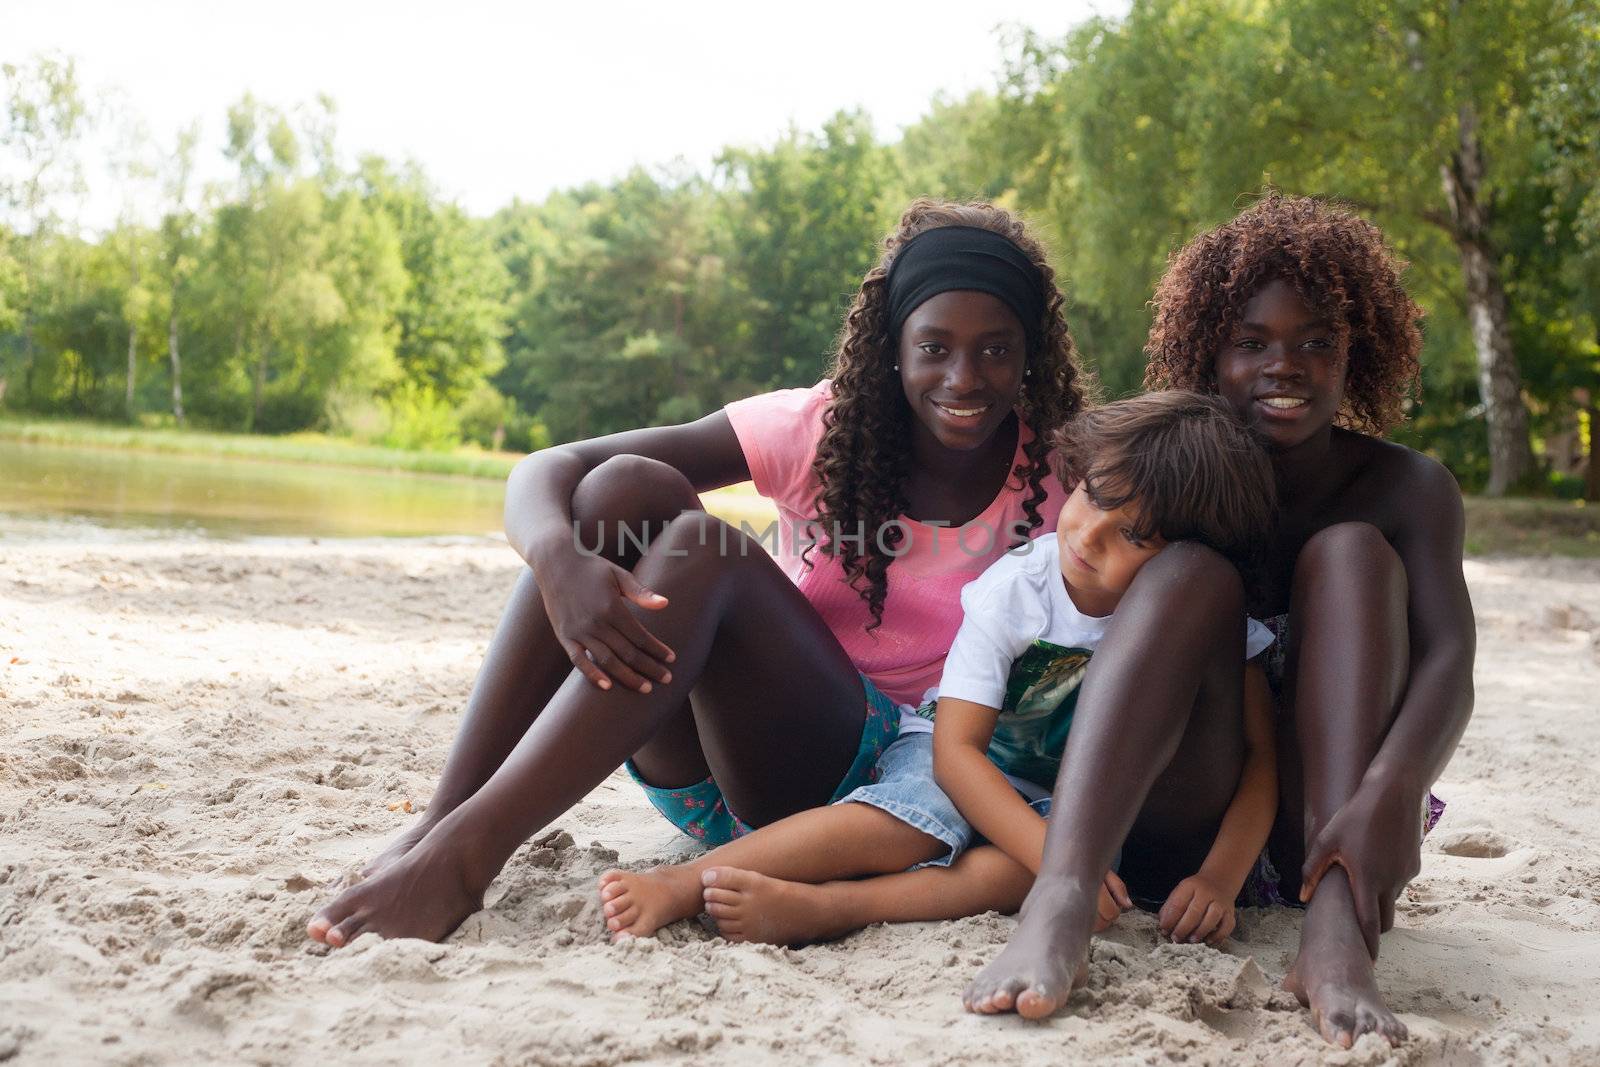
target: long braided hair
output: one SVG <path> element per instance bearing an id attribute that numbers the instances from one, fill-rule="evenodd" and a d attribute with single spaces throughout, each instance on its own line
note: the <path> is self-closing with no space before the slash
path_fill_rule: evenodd
<path id="1" fill-rule="evenodd" d="M 894 231 L 886 237 L 879 263 L 868 271 L 845 319 L 831 373 L 833 394 L 823 417 L 824 429 L 812 467 L 821 487 L 813 502 L 823 539 L 805 550 L 806 565 L 813 546 L 840 559 L 848 582 L 859 592 L 874 618 L 868 630 L 881 626 L 890 563 L 904 533 L 892 523 L 908 510 L 905 487 L 911 471 L 913 415 L 905 399 L 896 364 L 898 338 L 889 335 L 886 279 L 899 249 L 919 234 L 939 227 L 959 225 L 987 229 L 1008 238 L 1038 267 L 1046 292 L 1044 322 L 1023 324 L 1030 342 L 1025 365 L 1031 372 L 1018 402 L 1019 415 L 1036 435 L 1024 448 L 1025 460 L 1010 472 L 1029 487 L 1023 505 L 1030 532 L 1043 524 L 1038 510 L 1046 497 L 1052 432 L 1080 409 L 1090 379 L 1079 365 L 1063 310 L 1064 301 L 1042 246 L 1016 214 L 985 202 L 956 203 L 920 198 L 907 207 Z M 865 538 L 831 537 L 832 531 L 866 531 Z"/>

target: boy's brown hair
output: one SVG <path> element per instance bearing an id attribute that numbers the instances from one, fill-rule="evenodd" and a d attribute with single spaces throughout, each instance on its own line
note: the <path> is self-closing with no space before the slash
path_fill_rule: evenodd
<path id="1" fill-rule="evenodd" d="M 1081 482 L 1092 503 L 1107 511 L 1130 505 L 1138 517 L 1133 533 L 1139 540 L 1198 541 L 1220 552 L 1248 575 L 1272 531 L 1276 509 L 1275 475 L 1264 447 L 1219 397 L 1180 390 L 1147 393 L 1083 411 L 1059 429 L 1053 437 L 1055 471 L 1069 491 Z"/>
<path id="2" fill-rule="evenodd" d="M 1356 431 L 1380 435 L 1404 420 L 1404 402 L 1418 387 L 1421 311 L 1400 284 L 1404 263 L 1389 247 L 1379 229 L 1355 214 L 1325 200 L 1269 194 L 1228 222 L 1196 237 L 1172 255 L 1154 294 L 1155 316 L 1146 346 L 1146 387 L 1215 391 L 1215 360 L 1238 323 L 1245 304 L 1265 285 L 1278 278 L 1290 284 L 1308 307 L 1333 324 L 1347 345 L 1348 371 L 1345 400 L 1337 422 Z"/>

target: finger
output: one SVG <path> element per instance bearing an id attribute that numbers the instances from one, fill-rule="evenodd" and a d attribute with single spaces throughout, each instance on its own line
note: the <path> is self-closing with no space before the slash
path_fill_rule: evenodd
<path id="1" fill-rule="evenodd" d="M 1230 936 L 1236 925 L 1236 915 L 1234 909 L 1230 907 L 1225 909 L 1214 931 L 1206 939 L 1207 943 L 1213 946 L 1219 946 Z"/>
<path id="2" fill-rule="evenodd" d="M 609 676 L 595 663 L 590 659 L 582 645 L 576 641 L 562 639 L 561 643 L 568 655 L 569 660 L 578 671 L 595 686 L 603 690 L 609 690 L 613 684 Z"/>
<path id="3" fill-rule="evenodd" d="M 1379 949 L 1379 912 L 1376 894 L 1358 878 L 1357 872 L 1346 866 L 1357 919 L 1369 955 L 1373 960 L 1377 960 Z"/>
<path id="4" fill-rule="evenodd" d="M 1198 943 L 1208 939 L 1220 923 L 1221 915 L 1221 905 L 1215 901 L 1211 901 L 1207 906 L 1199 922 L 1187 938 L 1188 943 Z"/>
<path id="5" fill-rule="evenodd" d="M 1163 932 L 1170 935 L 1188 907 L 1195 893 L 1194 887 L 1186 882 L 1178 885 L 1169 896 L 1158 913 L 1158 923 Z"/>
<path id="6" fill-rule="evenodd" d="M 613 630 L 607 628 L 596 632 L 587 648 L 595 664 L 621 687 L 641 692 L 650 692 L 653 683 L 633 669 L 610 643 L 615 641 L 619 647 L 628 647 Z"/>
<path id="7" fill-rule="evenodd" d="M 1314 853 L 1309 856 L 1302 870 L 1302 880 L 1300 892 L 1300 903 L 1309 903 L 1319 883 L 1333 865 L 1342 861 L 1338 852 L 1333 850 Z"/>
<path id="8" fill-rule="evenodd" d="M 1108 870 L 1105 880 L 1105 884 L 1110 891 L 1112 896 L 1124 911 L 1131 910 L 1134 906 L 1125 884 L 1117 873 Z"/>
<path id="9" fill-rule="evenodd" d="M 604 623 L 626 647 L 632 656 L 628 661 L 639 673 L 663 684 L 670 681 L 670 669 L 667 665 L 675 656 L 671 649 L 649 632 L 631 613 L 619 607 Z"/>
<path id="10" fill-rule="evenodd" d="M 1103 886 L 1097 901 L 1097 919 L 1094 932 L 1100 932 L 1106 929 L 1119 917 L 1120 911 L 1115 901 Z"/>
<path id="11" fill-rule="evenodd" d="M 1209 902 L 1197 894 L 1190 902 L 1172 931 L 1171 940 L 1175 942 L 1181 942 L 1187 940 L 1203 919 Z"/>
<path id="12" fill-rule="evenodd" d="M 597 635 L 612 650 L 613 654 L 647 685 L 664 684 L 670 680 L 671 674 L 664 664 L 644 652 L 622 631 L 614 627 L 604 627 L 596 631 Z M 626 684 L 625 680 L 619 676 L 617 680 Z M 640 691 L 650 691 L 646 688 Z"/>
<path id="13" fill-rule="evenodd" d="M 641 607 L 652 610 L 658 610 L 668 605 L 668 598 L 642 585 L 631 572 L 618 566 L 616 571 L 619 590 L 624 597 Z"/>

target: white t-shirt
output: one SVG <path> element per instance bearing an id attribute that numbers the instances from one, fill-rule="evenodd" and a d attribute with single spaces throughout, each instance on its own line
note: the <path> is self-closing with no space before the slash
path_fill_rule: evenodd
<path id="1" fill-rule="evenodd" d="M 961 590 L 964 618 L 949 654 L 937 693 L 930 691 L 921 707 L 902 715 L 901 733 L 932 729 L 933 697 L 945 695 L 1001 710 L 989 751 L 990 758 L 1008 775 L 1048 787 L 1054 783 L 1083 675 L 1113 616 L 1086 616 L 1072 602 L 1062 575 L 1057 536 L 1052 532 L 1032 540 L 1029 548 L 1002 557 Z M 1272 632 L 1257 620 L 1246 619 L 1245 659 L 1254 658 L 1273 641 Z"/>

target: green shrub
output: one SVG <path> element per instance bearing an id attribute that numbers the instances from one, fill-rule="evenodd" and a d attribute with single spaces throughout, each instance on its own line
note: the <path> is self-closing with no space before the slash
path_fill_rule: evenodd
<path id="1" fill-rule="evenodd" d="M 430 388 L 406 381 L 385 399 L 389 427 L 381 440 L 384 445 L 395 448 L 443 451 L 454 447 L 460 440 L 460 428 L 455 410 Z"/>

